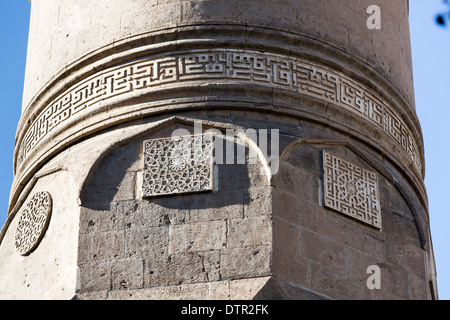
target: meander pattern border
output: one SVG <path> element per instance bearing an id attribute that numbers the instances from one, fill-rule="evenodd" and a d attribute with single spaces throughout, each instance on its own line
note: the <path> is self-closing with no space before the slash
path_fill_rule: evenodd
<path id="1" fill-rule="evenodd" d="M 366 86 L 337 71 L 316 63 L 281 55 L 249 51 L 226 49 L 216 49 L 214 50 L 197 50 L 160 57 L 148 57 L 100 71 L 67 89 L 43 109 L 27 129 L 18 149 L 18 165 L 24 160 L 49 133 L 66 121 L 95 106 L 114 97 L 153 90 L 157 86 L 180 82 L 208 80 L 225 80 L 232 83 L 256 83 L 286 89 L 324 100 L 344 108 L 363 118 L 383 130 L 406 151 L 418 171 L 422 173 L 422 165 L 417 145 L 410 130 L 400 116 L 386 100 Z"/>

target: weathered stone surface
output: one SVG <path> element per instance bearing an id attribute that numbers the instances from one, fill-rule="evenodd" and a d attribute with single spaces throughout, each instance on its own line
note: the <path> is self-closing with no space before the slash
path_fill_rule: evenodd
<path id="1" fill-rule="evenodd" d="M 18 126 L 14 159 L 15 178 L 11 191 L 9 220 L 0 233 L 0 298 L 164 299 L 428 299 L 437 294 L 424 183 L 423 143 L 414 107 L 406 1 L 380 0 L 383 14 L 382 31 L 366 29 L 368 0 L 243 1 L 227 0 L 37 1 L 33 5 L 22 117 Z M 243 158 L 227 149 L 222 155 L 233 163 L 217 163 L 207 175 L 208 187 L 200 190 L 191 186 L 181 193 L 183 182 L 174 174 L 183 163 L 153 158 L 157 172 L 149 170 L 144 141 L 167 140 L 177 128 L 196 135 L 212 130 L 217 134 L 271 130 L 280 134 L 264 141 L 264 137 L 236 139 L 231 150 L 247 152 Z M 327 184 L 327 176 L 351 174 L 362 168 L 377 176 L 377 212 L 384 224 L 378 229 L 335 211 L 343 206 L 327 206 L 326 187 L 343 188 L 339 183 Z M 18 212 L 34 193 L 46 190 L 52 194 L 54 209 L 49 227 L 37 249 L 25 258 L 14 250 L 14 235 L 19 219 Z M 370 289 L 366 283 L 368 266 L 380 267 L 381 289 Z M 324 166 L 324 157 L 328 153 L 351 164 L 352 170 Z M 148 194 L 148 190 L 169 183 L 168 192 Z M 333 200 L 340 202 L 352 188 L 345 186 Z M 365 207 L 355 196 L 353 206 Z"/>
<path id="2" fill-rule="evenodd" d="M 382 26 L 390 32 L 369 32 L 366 27 L 366 19 L 365 8 L 370 5 L 370 1 L 351 2 L 343 6 L 339 1 L 306 1 L 299 4 L 292 0 L 277 4 L 269 1 L 217 1 L 213 2 L 204 0 L 173 2 L 175 1 L 142 1 L 97 3 L 93 6 L 88 0 L 74 4 L 66 0 L 61 5 L 67 10 L 55 10 L 58 6 L 53 3 L 44 4 L 33 4 L 35 17 L 39 17 L 41 12 L 51 12 L 52 19 L 34 19 L 31 27 L 30 50 L 36 53 L 28 58 L 29 72 L 40 76 L 26 79 L 25 107 L 40 85 L 67 64 L 86 53 L 115 41 L 137 34 L 144 34 L 152 30 L 179 24 L 195 24 L 202 21 L 226 21 L 233 23 L 244 21 L 253 26 L 276 26 L 281 29 L 298 32 L 314 38 L 323 39 L 368 60 L 375 68 L 379 69 L 407 88 L 409 94 L 413 89 L 407 86 L 410 80 L 401 71 L 403 67 L 411 71 L 409 39 L 403 28 L 407 23 L 406 4 L 402 1 L 383 1 L 379 4 L 387 15 Z M 46 69 L 38 62 L 49 60 L 50 56 L 62 57 L 50 62 Z M 356 43 L 349 42 L 349 35 L 357 34 L 362 40 Z M 90 33 L 93 37 L 82 36 L 90 30 L 108 30 L 108 32 Z M 381 50 L 375 43 L 383 43 L 385 50 Z M 402 27 L 394 29 L 394 21 Z M 64 49 L 67 55 L 59 55 Z M 404 59 L 391 60 L 400 56 Z M 101 19 L 107 15 L 110 19 Z"/>
<path id="3" fill-rule="evenodd" d="M 271 214 L 265 209 L 271 204 L 272 198 L 272 189 L 267 187 L 265 188 L 258 188 L 252 189 L 252 192 L 245 194 L 244 199 L 244 216 L 247 217 L 261 216 Z"/>
<path id="4" fill-rule="evenodd" d="M 314 262 L 311 266 L 311 283 L 310 287 L 313 292 L 319 292 L 330 298 L 337 299 L 344 299 L 349 297 L 353 297 L 351 299 L 359 300 L 364 299 L 365 282 L 356 279 L 351 276 L 346 274 L 333 272 L 329 267 Z"/>
<path id="5" fill-rule="evenodd" d="M 76 185 L 74 177 L 66 171 L 59 170 L 41 176 L 29 191 L 24 192 L 25 197 L 21 209 L 30 201 L 35 193 L 45 191 L 49 192 L 54 200 L 52 206 L 52 214 L 46 231 L 38 246 L 28 256 L 21 256 L 15 246 L 15 234 L 21 214 L 16 214 L 10 224 L 1 230 L 7 232 L 0 237 L 0 299 L 4 300 L 39 299 L 70 299 L 74 294 L 77 283 L 77 264 L 79 223 L 76 200 Z M 54 201 L 57 199 L 64 199 L 64 201 Z"/>
<path id="6" fill-rule="evenodd" d="M 318 208 L 318 204 L 315 202 L 306 201 L 295 194 L 288 191 L 282 190 L 278 190 L 273 193 L 273 205 L 276 216 L 284 220 L 292 223 L 296 225 L 300 225 L 312 230 L 315 230 L 316 216 L 315 212 Z"/>
<path id="7" fill-rule="evenodd" d="M 386 242 L 383 235 L 376 231 L 376 230 L 369 227 L 361 228 L 358 223 L 347 219 L 341 219 L 335 214 L 331 212 L 318 211 L 316 215 L 316 232 L 325 236 L 333 239 L 349 247 L 365 252 L 369 253 L 381 261 L 385 261 L 386 257 L 386 247 L 385 249 Z"/>
<path id="8" fill-rule="evenodd" d="M 124 236 L 124 232 L 108 231 L 110 232 L 104 232 L 93 235 L 91 257 L 92 261 L 108 261 L 114 259 L 122 259 L 125 257 Z"/>
<path id="9" fill-rule="evenodd" d="M 241 219 L 233 219 L 228 221 L 227 230 L 227 248 L 235 248 L 255 246 L 268 245 L 272 244 L 272 235 L 270 231 L 272 224 L 270 219 L 265 216 L 260 217 Z"/>
<path id="10" fill-rule="evenodd" d="M 328 239 L 315 233 L 303 229 L 301 234 L 302 242 L 302 250 L 303 256 L 325 266 L 330 266 L 335 272 L 342 273 L 347 273 L 347 251 L 345 247 L 332 239 Z"/>
<path id="11" fill-rule="evenodd" d="M 169 233 L 169 226 L 160 226 L 162 227 L 146 228 L 135 228 L 131 229 L 125 233 L 125 257 L 128 258 L 156 257 L 160 255 L 168 255 Z"/>
<path id="12" fill-rule="evenodd" d="M 85 300 L 146 300 L 150 299 L 155 300 L 250 300 L 259 292 L 271 281 L 271 277 L 257 278 L 227 281 L 221 281 L 206 283 L 188 284 L 184 284 L 172 286 L 157 287 L 146 289 L 139 289 L 117 290 L 106 293 L 85 293 L 76 295 L 76 299 Z"/>
<path id="13" fill-rule="evenodd" d="M 306 145 L 299 145 L 286 154 L 284 161 L 301 166 L 303 170 L 295 170 L 281 162 L 281 167 L 291 171 L 288 176 L 277 176 L 274 180 L 273 206 L 274 238 L 273 269 L 278 278 L 297 285 L 332 299 L 345 299 L 350 296 L 354 299 L 410 299 L 416 294 L 423 296 L 423 291 L 416 286 L 416 292 L 412 294 L 410 287 L 412 283 L 410 272 L 423 275 L 424 258 L 420 253 L 420 238 L 417 228 L 409 224 L 414 220 L 410 207 L 403 205 L 404 199 L 397 189 L 381 177 L 380 202 L 382 206 L 387 205 L 381 212 L 386 223 L 386 227 L 379 230 L 342 216 L 333 210 L 326 209 L 321 201 L 305 201 L 303 196 L 299 200 L 292 191 L 299 188 L 296 181 L 297 176 L 307 186 L 311 176 L 319 180 L 318 196 L 322 193 L 321 175 L 317 168 L 320 162 L 307 161 L 304 155 L 307 151 L 312 156 L 318 154 L 318 150 Z M 370 275 L 366 270 L 373 265 L 379 266 L 381 271 L 381 289 L 370 290 L 365 284 Z M 338 154 L 356 162 L 361 161 L 350 152 L 341 149 Z M 292 296 L 303 297 L 308 295 L 298 294 L 292 291 Z M 295 205 L 296 209 L 292 210 L 286 209 Z M 298 160 L 303 157 L 303 164 Z"/>
<path id="14" fill-rule="evenodd" d="M 213 221 L 211 222 L 204 222 L 173 226 L 169 227 L 169 254 L 175 254 L 179 252 L 191 252 L 215 250 L 219 250 L 225 247 L 227 243 L 226 236 L 226 225 L 224 221 Z"/>
<path id="15" fill-rule="evenodd" d="M 257 246 L 255 247 L 237 248 L 224 250 L 221 256 L 220 264 L 221 268 L 221 274 L 224 279 L 246 278 L 255 276 L 266 276 L 270 274 L 270 266 L 271 246 Z"/>
<path id="16" fill-rule="evenodd" d="M 204 283 L 198 284 L 190 284 L 174 286 L 170 286 L 160 287 L 148 289 L 134 290 L 120 291 L 114 291 L 109 294 L 107 299 L 114 300 L 145 300 L 149 299 L 154 300 L 201 300 L 208 296 L 208 285 Z"/>
<path id="17" fill-rule="evenodd" d="M 105 292 L 111 289 L 111 274 L 112 262 L 88 262 L 90 263 L 80 264 L 79 269 L 78 289 L 84 292 L 92 293 L 93 292 Z"/>
<path id="18" fill-rule="evenodd" d="M 123 260 L 119 261 L 113 266 L 112 271 L 112 290 L 141 288 L 143 285 L 143 274 L 144 262 L 140 259 L 135 260 Z"/>

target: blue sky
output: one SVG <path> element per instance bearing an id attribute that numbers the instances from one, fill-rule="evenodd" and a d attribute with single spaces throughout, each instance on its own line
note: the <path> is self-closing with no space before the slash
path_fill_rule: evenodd
<path id="1" fill-rule="evenodd" d="M 446 142 L 450 137 L 450 100 L 447 93 L 450 88 L 450 27 L 444 28 L 437 26 L 434 21 L 436 14 L 447 9 L 442 0 L 410 0 L 410 17 L 414 76 L 417 112 L 422 125 L 425 144 L 426 168 L 426 184 L 429 198 L 431 226 L 438 276 L 439 299 L 450 300 L 450 271 L 450 229 L 449 204 L 446 199 L 450 197 L 450 170 L 447 166 L 447 161 L 450 157 L 450 149 Z M 12 163 L 15 133 L 20 116 L 29 24 L 30 4 L 29 0 L 7 0 L 0 3 L 0 69 L 2 73 L 0 80 L 0 127 L 2 131 L 0 138 L 0 145 L 3 155 L 0 159 L 0 227 L 5 223 L 7 213 L 9 193 L 13 177 Z"/>

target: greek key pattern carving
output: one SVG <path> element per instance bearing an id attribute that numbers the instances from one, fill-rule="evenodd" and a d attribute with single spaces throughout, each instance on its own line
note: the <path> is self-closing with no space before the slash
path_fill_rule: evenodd
<path id="1" fill-rule="evenodd" d="M 387 101 L 365 86 L 334 70 L 310 62 L 279 55 L 249 51 L 215 49 L 208 51 L 197 51 L 165 57 L 148 57 L 98 72 L 70 88 L 59 96 L 40 112 L 26 132 L 20 146 L 18 158 L 20 164 L 42 139 L 61 124 L 84 110 L 89 109 L 114 97 L 151 90 L 157 86 L 188 81 L 209 81 L 218 80 L 242 84 L 257 83 L 278 87 L 308 95 L 339 105 L 371 122 L 389 135 L 407 152 L 417 169 L 421 172 L 422 166 L 417 147 L 413 136 L 400 116 Z"/>
<path id="2" fill-rule="evenodd" d="M 143 197 L 147 197 L 200 192 L 209 191 L 213 191 L 213 139 L 212 135 L 197 135 L 193 136 L 173 137 L 148 140 L 144 142 L 143 154 L 144 160 L 143 180 L 142 191 Z"/>
<path id="3" fill-rule="evenodd" d="M 325 206 L 363 222 L 373 226 L 377 228 L 381 228 L 381 211 L 379 197 L 377 174 L 346 161 L 324 151 L 323 156 L 324 186 L 324 202 Z"/>
<path id="4" fill-rule="evenodd" d="M 29 254 L 38 246 L 46 231 L 51 216 L 52 206 L 52 202 L 51 195 L 47 192 L 40 192 L 35 194 L 25 207 L 21 214 L 15 234 L 15 246 L 17 251 L 24 256 Z"/>

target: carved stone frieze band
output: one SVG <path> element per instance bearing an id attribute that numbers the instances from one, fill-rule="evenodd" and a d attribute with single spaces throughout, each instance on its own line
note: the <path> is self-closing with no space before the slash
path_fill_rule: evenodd
<path id="1" fill-rule="evenodd" d="M 37 192 L 26 205 L 21 214 L 15 234 L 15 246 L 17 251 L 22 255 L 27 255 L 36 248 L 44 235 L 48 226 L 52 209 L 52 202 L 51 195 L 47 192 Z"/>
<path id="2" fill-rule="evenodd" d="M 67 120 L 77 116 L 84 110 L 93 108 L 98 104 L 112 98 L 152 90 L 157 86 L 190 81 L 217 80 L 240 84 L 245 83 L 254 83 L 282 88 L 320 99 L 340 106 L 367 120 L 388 134 L 402 148 L 406 151 L 420 173 L 422 166 L 417 145 L 410 130 L 391 104 L 366 86 L 337 71 L 325 66 L 286 56 L 250 51 L 216 49 L 217 50 L 191 51 L 187 53 L 180 53 L 162 57 L 147 57 L 101 71 L 72 86 L 55 99 L 42 110 L 26 130 L 24 137 L 20 142 L 17 160 L 20 164 L 39 143 L 46 136 Z"/>
<path id="3" fill-rule="evenodd" d="M 381 212 L 378 187 L 378 179 L 376 173 L 365 169 L 342 159 L 324 151 L 323 156 L 324 186 L 324 205 L 327 207 L 366 223 L 377 228 L 381 228 Z"/>

